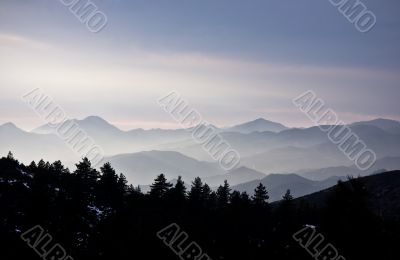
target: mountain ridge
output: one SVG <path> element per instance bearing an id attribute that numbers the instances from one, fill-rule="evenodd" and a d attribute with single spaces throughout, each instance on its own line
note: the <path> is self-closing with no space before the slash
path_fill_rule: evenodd
<path id="1" fill-rule="evenodd" d="M 263 132 L 267 131 L 274 132 L 279 132 L 287 129 L 289 128 L 283 125 L 283 124 L 264 119 L 265 118 L 257 118 L 257 119 L 247 122 L 246 122 L 226 128 L 225 131 L 229 131 L 238 132 L 242 133 L 247 134 L 254 132 Z"/>
<path id="2" fill-rule="evenodd" d="M 334 185 L 339 180 L 344 178 L 336 177 L 332 177 L 328 179 L 321 181 L 316 181 L 310 180 L 293 173 L 289 174 L 271 174 L 260 180 L 255 180 L 250 182 L 244 183 L 238 185 L 232 186 L 232 189 L 237 190 L 242 192 L 245 191 L 250 195 L 254 194 L 254 191 L 260 182 L 265 186 L 269 194 L 271 202 L 280 200 L 287 190 L 290 189 L 294 197 L 300 197 L 329 187 Z"/>

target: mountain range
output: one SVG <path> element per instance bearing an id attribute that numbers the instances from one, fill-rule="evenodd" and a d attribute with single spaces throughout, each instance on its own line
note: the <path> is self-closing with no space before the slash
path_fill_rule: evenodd
<path id="1" fill-rule="evenodd" d="M 368 192 L 369 200 L 369 208 L 372 209 L 377 216 L 394 219 L 397 219 L 400 214 L 400 206 L 399 202 L 400 198 L 400 171 L 391 171 L 364 177 L 360 179 Z M 337 185 L 321 190 L 317 192 L 300 197 L 295 200 L 299 205 L 302 201 L 306 201 L 311 207 L 320 208 L 325 207 L 329 197 L 333 196 Z M 345 181 L 344 185 L 349 185 L 349 183 Z"/>
<path id="2" fill-rule="evenodd" d="M 245 134 L 247 134 L 255 132 L 264 132 L 268 131 L 273 132 L 279 132 L 287 129 L 289 128 L 279 123 L 274 122 L 267 120 L 263 118 L 258 118 L 258 119 L 231 127 L 229 127 L 225 129 L 226 131 L 237 132 Z"/>
<path id="3" fill-rule="evenodd" d="M 291 190 L 292 196 L 296 198 L 318 191 L 325 189 L 332 186 L 336 184 L 338 180 L 345 179 L 344 177 L 331 177 L 322 181 L 316 181 L 310 180 L 295 174 L 271 174 L 260 180 L 256 180 L 249 182 L 233 186 L 232 189 L 237 191 L 246 192 L 250 195 L 253 195 L 255 190 L 257 186 L 261 183 L 267 188 L 270 199 L 271 202 L 275 201 L 280 200 L 287 190 Z"/>
<path id="4" fill-rule="evenodd" d="M 397 170 L 400 169 L 400 157 L 386 157 L 377 160 L 373 166 L 369 169 L 365 171 L 360 170 L 353 165 L 349 166 L 345 166 L 331 167 L 319 169 L 311 170 L 301 170 L 297 172 L 299 175 L 312 180 L 323 180 L 330 177 L 335 176 L 355 176 L 353 177 L 362 176 L 366 176 L 381 172 Z"/>
<path id="5" fill-rule="evenodd" d="M 389 170 L 399 169 L 400 145 L 400 123 L 394 120 L 384 119 L 352 123 L 348 126 L 377 154 L 378 161 L 368 172 L 360 172 L 353 164 L 328 138 L 318 127 L 300 128 L 289 128 L 281 124 L 261 118 L 235 126 L 217 128 L 218 132 L 224 140 L 240 153 L 241 161 L 237 169 L 227 172 L 221 169 L 218 164 L 203 148 L 201 144 L 194 142 L 188 129 L 136 129 L 124 131 L 97 116 L 90 116 L 82 120 L 72 119 L 106 152 L 103 162 L 110 161 L 115 169 L 127 175 L 129 181 L 135 184 L 149 184 L 157 174 L 165 173 L 168 178 L 173 179 L 180 175 L 189 183 L 196 175 L 203 178 L 212 186 L 217 186 L 227 179 L 233 185 L 238 185 L 251 181 L 259 181 L 270 173 L 289 174 L 295 173 L 313 181 L 322 181 L 335 176 L 354 175 L 367 175 L 384 169 Z M 6 155 L 10 150 L 24 163 L 41 159 L 52 161 L 62 158 L 68 167 L 73 168 L 80 157 L 67 147 L 61 139 L 54 134 L 54 128 L 48 125 L 43 125 L 29 132 L 21 129 L 11 123 L 0 125 L 0 154 Z M 304 188 L 307 192 L 311 189 Z"/>
<path id="6" fill-rule="evenodd" d="M 196 177 L 204 177 L 223 174 L 225 172 L 215 163 L 203 162 L 186 156 L 178 152 L 162 151 L 144 151 L 139 153 L 122 154 L 104 158 L 103 163 L 110 162 L 117 172 L 121 172 L 125 174 L 128 179 L 132 182 L 142 184 L 150 184 L 154 179 L 154 177 L 162 173 L 169 179 L 175 179 L 181 175 L 186 182 L 192 181 Z"/>

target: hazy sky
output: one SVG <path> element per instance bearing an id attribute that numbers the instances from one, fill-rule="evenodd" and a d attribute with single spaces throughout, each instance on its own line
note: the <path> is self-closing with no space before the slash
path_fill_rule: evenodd
<path id="1" fill-rule="evenodd" d="M 37 87 L 49 94 L 73 118 L 81 118 L 91 115 L 98 115 L 124 129 L 176 126 L 175 122 L 157 104 L 157 99 L 173 90 L 177 91 L 209 122 L 222 126 L 262 117 L 291 126 L 308 126 L 312 123 L 294 107 L 291 100 L 308 89 L 314 90 L 346 122 L 382 117 L 400 120 L 399 100 L 400 96 L 400 2 L 396 0 L 363 0 L 366 6 L 376 14 L 377 25 L 369 33 L 359 33 L 328 0 L 151 0 L 92 0 L 107 15 L 108 23 L 105 29 L 98 33 L 92 33 L 58 0 L 0 0 L 0 124 L 10 121 L 25 129 L 31 129 L 44 122 L 21 100 L 21 95 Z"/>

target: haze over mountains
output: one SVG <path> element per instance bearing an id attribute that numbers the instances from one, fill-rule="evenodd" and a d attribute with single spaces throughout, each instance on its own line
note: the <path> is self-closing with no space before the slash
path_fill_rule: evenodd
<path id="1" fill-rule="evenodd" d="M 257 186 L 261 183 L 266 187 L 268 187 L 269 197 L 270 195 L 270 201 L 275 201 L 280 200 L 287 190 L 290 189 L 293 196 L 298 197 L 322 190 L 332 186 L 336 184 L 339 179 L 343 180 L 346 178 L 336 177 L 331 177 L 325 180 L 321 181 L 316 181 L 310 180 L 295 174 L 271 174 L 260 180 L 256 180 L 249 182 L 240 184 L 232 187 L 235 190 L 242 192 L 246 192 L 252 196 Z"/>
<path id="2" fill-rule="evenodd" d="M 232 127 L 226 128 L 226 131 L 243 133 L 246 134 L 254 132 L 266 132 L 264 131 L 279 132 L 288 129 L 287 127 L 279 123 L 274 122 L 261 118 L 256 119 L 256 120 L 241 124 Z"/>
<path id="3" fill-rule="evenodd" d="M 400 213 L 400 204 L 398 203 L 400 198 L 400 171 L 390 171 L 361 178 L 361 181 L 365 184 L 365 188 L 368 192 L 369 197 L 369 206 L 375 213 L 381 217 L 393 218 L 397 219 Z M 307 201 L 312 207 L 321 208 L 326 206 L 327 199 L 335 193 L 336 186 L 338 185 L 307 195 L 296 200 L 296 203 L 301 203 L 301 201 Z M 344 185 L 349 186 L 349 182 L 345 182 Z"/>
<path id="4" fill-rule="evenodd" d="M 123 172 L 132 184 L 149 184 L 157 174 L 164 173 L 170 180 L 181 175 L 187 183 L 197 176 L 204 178 L 212 186 L 218 186 L 225 178 L 233 185 L 264 179 L 265 175 L 273 173 L 294 173 L 318 182 L 337 176 L 354 175 L 367 175 L 383 169 L 390 170 L 400 169 L 400 123 L 394 120 L 382 119 L 354 123 L 348 126 L 377 154 L 378 162 L 367 172 L 362 172 L 353 166 L 351 161 L 338 149 L 318 127 L 302 128 L 289 128 L 281 124 L 269 121 L 261 118 L 231 127 L 217 128 L 220 135 L 241 155 L 241 162 L 237 169 L 227 172 L 223 170 L 201 146 L 192 139 L 190 132 L 184 129 L 153 129 L 149 130 L 137 129 L 123 131 L 98 116 L 90 116 L 82 120 L 74 120 L 105 152 L 104 162 L 109 160 L 118 172 Z M 0 153 L 4 156 L 9 150 L 25 163 L 42 158 L 51 161 L 62 159 L 71 168 L 80 158 L 54 134 L 54 128 L 48 125 L 41 126 L 29 132 L 22 130 L 10 122 L 0 126 Z M 312 187 L 324 188 L 326 186 L 313 183 L 304 187 L 304 191 L 314 191 Z M 291 175 L 291 179 L 295 180 L 301 177 Z"/>
<path id="5" fill-rule="evenodd" d="M 129 179 L 141 184 L 148 184 L 152 182 L 155 176 L 163 172 L 169 180 L 176 178 L 180 175 L 188 182 L 192 180 L 196 177 L 205 177 L 223 174 L 224 172 L 218 165 L 217 163 L 202 162 L 184 155 L 177 152 L 163 151 L 147 151 L 135 153 L 118 155 L 104 158 L 103 162 L 110 162 L 118 172 L 123 172 Z"/>

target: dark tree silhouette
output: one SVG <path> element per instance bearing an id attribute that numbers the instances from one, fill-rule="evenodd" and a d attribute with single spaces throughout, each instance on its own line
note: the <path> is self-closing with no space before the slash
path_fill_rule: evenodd
<path id="1" fill-rule="evenodd" d="M 217 194 L 216 192 L 217 197 L 217 201 L 220 206 L 226 206 L 229 202 L 231 193 L 231 189 L 229 184 L 228 183 L 226 179 L 223 186 L 219 186 L 218 190 L 217 188 Z"/>
<path id="2" fill-rule="evenodd" d="M 293 195 L 292 197 L 290 189 L 288 189 L 285 194 L 282 198 L 283 198 L 283 202 L 288 203 L 290 203 L 293 199 Z"/>
<path id="3" fill-rule="evenodd" d="M 151 189 L 149 193 L 149 195 L 153 198 L 162 198 L 166 195 L 169 190 L 173 185 L 167 181 L 164 174 L 159 174 L 155 179 L 153 183 L 150 187 Z"/>
<path id="4" fill-rule="evenodd" d="M 82 201 L 94 202 L 96 196 L 95 192 L 97 187 L 97 182 L 100 176 L 99 172 L 91 167 L 91 162 L 85 157 L 82 161 L 76 164 L 76 169 L 74 172 L 77 182 L 79 191 L 85 196 L 81 196 Z M 41 160 L 38 165 L 38 168 L 41 170 L 42 166 Z M 43 167 L 47 168 L 46 166 Z"/>
<path id="5" fill-rule="evenodd" d="M 189 201 L 193 204 L 200 204 L 203 199 L 203 185 L 202 181 L 200 177 L 196 177 L 192 183 L 191 188 L 188 195 L 189 199 Z"/>
<path id="6" fill-rule="evenodd" d="M 263 206 L 267 205 L 267 201 L 269 198 L 268 192 L 265 187 L 261 182 L 257 187 L 254 192 L 254 196 L 252 197 L 254 204 L 261 206 Z"/>
<path id="7" fill-rule="evenodd" d="M 178 176 L 177 182 L 176 183 L 174 187 L 170 189 L 168 195 L 170 200 L 177 204 L 182 205 L 186 200 L 187 195 L 186 192 L 186 187 L 183 180 L 181 176 Z"/>
<path id="8" fill-rule="evenodd" d="M 117 202 L 121 201 L 124 191 L 120 189 L 119 179 L 114 169 L 112 168 L 110 163 L 106 163 L 100 168 L 101 174 L 99 179 L 98 190 L 98 198 L 101 203 L 107 206 L 114 207 L 120 203 Z"/>
<path id="9" fill-rule="evenodd" d="M 14 160 L 14 156 L 12 152 L 10 151 L 9 151 L 6 158 L 10 160 Z"/>
<path id="10" fill-rule="evenodd" d="M 335 246 L 340 254 L 348 260 L 365 259 L 400 259 L 396 244 L 400 239 L 400 226 L 398 206 L 395 199 L 378 205 L 377 200 L 393 193 L 398 197 L 399 178 L 393 174 L 387 187 L 381 190 L 375 188 L 375 193 L 369 192 L 369 186 L 361 178 L 352 178 L 345 182 L 340 182 L 331 189 L 317 194 L 317 199 L 294 199 L 289 189 L 279 202 L 266 203 L 268 194 L 264 186 L 259 185 L 251 199 L 246 192 L 231 191 L 227 180 L 215 192 L 199 178 L 194 179 L 188 196 L 181 176 L 173 187 L 162 174 L 155 179 L 148 194 L 143 194 L 139 188 L 127 184 L 125 176 L 118 176 L 110 164 L 104 164 L 100 169 L 101 175 L 93 168 L 88 160 L 84 159 L 76 165 L 77 169 L 72 173 L 58 161 L 51 163 L 40 160 L 37 164 L 33 162 L 27 167 L 11 156 L 0 158 L 0 259 L 38 259 L 37 253 L 20 239 L 20 234 L 36 225 L 41 225 L 75 260 L 86 259 L 130 259 L 133 254 L 140 259 L 177 259 L 177 255 L 156 236 L 157 232 L 174 222 L 180 226 L 179 239 L 172 245 L 175 251 L 183 249 L 194 240 L 209 257 L 205 256 L 199 259 L 288 259 L 309 260 L 310 254 L 293 239 L 293 234 L 308 224 L 314 226 L 317 233 L 323 234 L 327 242 Z M 179 243 L 186 235 L 190 238 L 183 243 Z"/>

